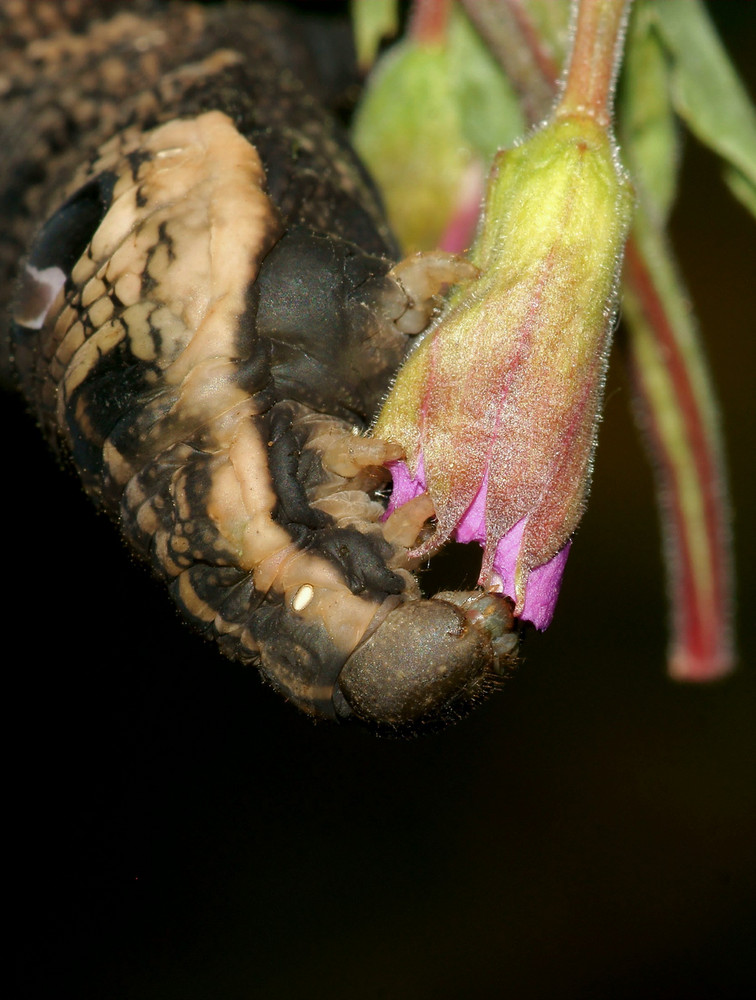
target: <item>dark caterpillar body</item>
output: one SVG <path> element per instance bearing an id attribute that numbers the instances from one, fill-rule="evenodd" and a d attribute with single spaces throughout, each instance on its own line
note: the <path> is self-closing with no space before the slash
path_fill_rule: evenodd
<path id="1" fill-rule="evenodd" d="M 265 678 L 302 709 L 316 716 L 349 717 L 399 729 L 430 719 L 454 717 L 493 686 L 513 658 L 516 639 L 509 603 L 478 591 L 421 597 L 407 554 L 430 512 L 420 502 L 384 520 L 382 462 L 398 457 L 387 444 L 364 436 L 407 348 L 408 335 L 422 330 L 431 313 L 434 292 L 466 268 L 439 255 L 393 266 L 395 251 L 368 179 L 332 118 L 291 70 L 291 57 L 314 78 L 318 62 L 299 27 L 267 9 L 244 5 L 139 4 L 99 22 L 76 0 L 64 6 L 69 30 L 18 47 L 6 80 L 4 147 L 15 150 L 1 179 L 11 220 L 0 260 L 17 273 L 10 337 L 14 375 L 51 442 L 72 459 L 89 494 L 120 526 L 126 538 L 168 585 L 185 618 L 216 639 L 228 656 L 258 665 Z M 17 20 L 17 38 L 31 33 Z"/>

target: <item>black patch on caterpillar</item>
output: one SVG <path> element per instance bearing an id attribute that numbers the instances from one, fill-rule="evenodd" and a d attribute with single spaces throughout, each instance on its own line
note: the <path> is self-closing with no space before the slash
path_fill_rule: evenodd
<path id="1" fill-rule="evenodd" d="M 257 328 L 257 317 L 259 302 L 259 289 L 256 280 L 247 288 L 245 309 L 238 320 L 235 339 L 237 353 L 234 377 L 236 384 L 250 396 L 256 397 L 260 412 L 267 411 L 276 401 L 275 387 L 271 373 L 271 355 L 272 345 L 267 338 L 259 336 Z"/>
<path id="2" fill-rule="evenodd" d="M 108 441 L 126 460 L 141 467 L 151 456 L 145 453 L 144 439 L 149 435 L 153 438 L 175 438 L 175 419 L 169 414 L 176 400 L 177 389 L 160 383 L 156 383 L 145 388 L 144 392 L 134 397 L 134 405 L 123 406 L 121 416 L 108 435 Z M 159 443 L 151 441 L 151 452 L 155 454 L 160 450 Z M 114 495 L 111 499 L 117 503 L 118 495 Z"/>
<path id="3" fill-rule="evenodd" d="M 216 575 L 209 574 L 207 582 L 208 591 L 197 589 L 197 593 L 207 594 L 206 600 L 216 606 L 221 619 L 228 622 L 245 622 L 250 613 L 264 601 L 265 596 L 254 589 L 253 573 L 228 566 L 230 567 L 219 567 Z M 214 600 L 209 587 L 216 586 L 217 590 Z M 241 657 L 248 661 L 252 655 Z"/>
<path id="4" fill-rule="evenodd" d="M 386 563 L 392 553 L 390 545 L 379 535 L 367 535 L 353 528 L 332 526 L 318 532 L 309 549 L 323 556 L 339 568 L 348 586 L 354 594 L 381 595 L 396 595 L 403 592 L 405 584 L 401 577 L 387 568 Z"/>
<path id="5" fill-rule="evenodd" d="M 275 521 L 288 528 L 295 526 L 312 530 L 323 528 L 330 522 L 330 518 L 323 512 L 312 507 L 308 500 L 300 470 L 302 451 L 301 443 L 292 424 L 292 410 L 290 406 L 283 404 L 275 407 L 271 413 L 268 434 L 268 465 L 277 498 L 277 502 L 273 515 Z"/>
<path id="6" fill-rule="evenodd" d="M 152 158 L 148 151 L 138 149 L 126 154 L 125 158 L 131 167 L 132 179 L 137 184 L 139 170 L 142 164 L 148 161 Z M 147 199 L 140 187 L 137 187 L 135 198 L 135 203 L 137 208 L 142 208 L 147 204 Z"/>
<path id="7" fill-rule="evenodd" d="M 252 574 L 233 566 L 213 566 L 199 563 L 191 566 L 182 575 L 187 577 L 194 593 L 223 619 L 229 622 L 244 621 L 252 610 L 264 601 L 264 596 L 254 591 Z M 181 583 L 178 577 L 170 583 L 169 588 L 174 600 L 195 628 L 202 633 L 212 634 L 215 623 L 197 617 L 186 606 L 181 595 Z"/>
<path id="8" fill-rule="evenodd" d="M 294 696 L 311 688 L 329 691 L 321 700 L 308 694 L 307 699 L 319 715 L 332 719 L 336 717 L 330 694 L 343 666 L 344 656 L 338 650 L 322 624 L 308 621 L 289 611 L 286 605 L 265 600 L 249 614 L 249 628 L 260 647 L 260 660 L 266 679 L 285 695 Z"/>
<path id="9" fill-rule="evenodd" d="M 154 383 L 156 371 L 154 364 L 135 358 L 128 345 L 129 340 L 125 339 L 102 355 L 83 381 L 72 393 L 66 404 L 66 420 L 74 462 L 87 480 L 98 480 L 104 473 L 103 445 L 109 437 L 118 438 L 117 427 L 126 418 L 127 422 L 133 412 L 137 413 L 143 402 L 145 393 Z"/>
<path id="10" fill-rule="evenodd" d="M 391 546 L 379 535 L 365 534 L 353 528 L 336 526 L 328 514 L 310 505 L 306 488 L 314 488 L 324 477 L 319 457 L 313 450 L 303 447 L 304 434 L 296 425 L 290 404 L 277 404 L 270 416 L 268 464 L 278 501 L 272 517 L 291 534 L 300 549 L 320 555 L 338 568 L 350 590 L 356 594 L 400 594 L 405 584 L 401 577 L 387 568 L 386 562 L 392 555 Z"/>
<path id="11" fill-rule="evenodd" d="M 41 270 L 51 267 L 59 267 L 68 279 L 75 264 L 81 257 L 103 219 L 112 201 L 114 186 L 117 179 L 115 174 L 107 171 L 101 173 L 83 186 L 62 205 L 40 230 L 28 260 L 29 265 Z"/>
<path id="12" fill-rule="evenodd" d="M 352 420 L 357 416 L 364 427 L 373 414 L 377 400 L 376 388 L 367 376 L 365 361 L 365 328 L 350 315 L 349 303 L 357 300 L 362 286 L 387 272 L 390 264 L 384 259 L 367 255 L 351 243 L 305 229 L 293 228 L 283 235 L 264 260 L 256 281 L 257 297 L 256 327 L 259 335 L 271 341 L 271 369 L 278 397 L 297 400 L 319 411 Z M 385 378 L 381 372 L 380 390 L 385 392 Z"/>

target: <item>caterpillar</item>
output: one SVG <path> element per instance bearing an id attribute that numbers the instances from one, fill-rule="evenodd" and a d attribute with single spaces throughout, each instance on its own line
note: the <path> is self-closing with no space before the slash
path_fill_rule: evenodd
<path id="1" fill-rule="evenodd" d="M 508 599 L 479 591 L 446 591 L 424 598 L 409 553 L 429 516 L 421 501 L 385 518 L 388 476 L 383 463 L 400 457 L 391 446 L 366 434 L 413 336 L 428 325 L 442 287 L 465 276 L 466 263 L 437 253 L 400 261 L 373 187 L 331 109 L 341 78 L 342 35 L 283 9 L 256 4 L 37 2 L 33 16 L 11 0 L 3 12 L 3 149 L 11 151 L 0 166 L 0 190 L 6 223 L 0 243 L 4 328 L 2 374 L 22 392 L 51 446 L 75 467 L 89 497 L 116 522 L 129 545 L 165 583 L 182 616 L 233 659 L 252 664 L 288 700 L 313 718 L 355 719 L 384 732 L 403 732 L 456 719 L 495 687 L 516 661 L 517 627 Z"/>

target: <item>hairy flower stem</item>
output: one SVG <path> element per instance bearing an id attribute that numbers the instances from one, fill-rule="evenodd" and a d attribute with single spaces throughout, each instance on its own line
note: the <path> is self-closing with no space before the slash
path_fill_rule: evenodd
<path id="1" fill-rule="evenodd" d="M 558 116 L 579 115 L 584 114 L 595 119 L 602 127 L 609 127 L 612 117 L 612 106 L 617 73 L 621 61 L 625 29 L 631 0 L 580 0 L 577 6 L 575 33 L 568 72 L 557 110 Z"/>
<path id="2" fill-rule="evenodd" d="M 409 26 L 409 36 L 421 44 L 442 44 L 447 31 L 451 9 L 451 0 L 416 0 L 413 4 Z"/>

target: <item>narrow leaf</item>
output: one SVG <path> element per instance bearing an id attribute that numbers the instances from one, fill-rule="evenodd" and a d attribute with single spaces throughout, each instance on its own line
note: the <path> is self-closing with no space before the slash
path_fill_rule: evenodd
<path id="1" fill-rule="evenodd" d="M 730 169 L 725 172 L 725 178 L 736 197 L 753 212 L 756 204 L 756 112 L 700 0 L 654 0 L 653 11 L 661 37 L 671 59 L 671 93 L 676 111 L 695 135 L 722 158 Z"/>
<path id="2" fill-rule="evenodd" d="M 636 184 L 644 189 L 649 209 L 661 220 L 666 219 L 675 196 L 680 156 L 677 125 L 669 91 L 669 70 L 666 52 L 655 29 L 656 20 L 653 8 L 646 1 L 635 4 L 629 27 L 625 61 L 620 86 L 618 116 L 622 153 Z"/>

